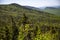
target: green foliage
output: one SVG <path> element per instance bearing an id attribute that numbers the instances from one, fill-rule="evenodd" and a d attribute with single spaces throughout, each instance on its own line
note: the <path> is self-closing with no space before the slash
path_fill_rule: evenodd
<path id="1" fill-rule="evenodd" d="M 0 40 L 60 40 L 60 16 L 58 16 L 44 12 L 35 10 L 28 9 L 22 6 L 17 5 L 19 6 L 12 4 L 14 5 L 0 5 Z"/>
<path id="2" fill-rule="evenodd" d="M 51 8 L 46 8 L 43 10 L 41 10 L 52 14 L 59 15 L 60 15 L 60 8 L 53 8 L 55 9 Z"/>

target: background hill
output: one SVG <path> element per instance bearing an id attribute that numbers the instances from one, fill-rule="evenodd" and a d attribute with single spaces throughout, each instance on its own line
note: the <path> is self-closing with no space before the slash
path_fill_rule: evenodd
<path id="1" fill-rule="evenodd" d="M 60 8 L 58 7 L 46 7 L 43 11 L 54 14 L 59 15 L 60 15 Z"/>
<path id="2" fill-rule="evenodd" d="M 31 7 L 27 8 L 24 6 L 23 6 L 13 3 L 14 4 L 4 5 L 0 5 L 0 40 L 60 40 L 60 16 L 55 16 L 57 15 L 52 14 L 42 11 L 35 10 L 33 9 L 28 9 Z"/>
<path id="3" fill-rule="evenodd" d="M 60 6 L 50 7 L 35 7 L 27 6 L 23 6 L 29 9 L 31 9 L 41 11 L 53 14 L 58 15 L 60 15 Z"/>

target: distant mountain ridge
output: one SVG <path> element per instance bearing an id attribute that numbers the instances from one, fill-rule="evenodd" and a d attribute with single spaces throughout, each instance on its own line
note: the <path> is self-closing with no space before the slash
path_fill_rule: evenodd
<path id="1" fill-rule="evenodd" d="M 45 10 L 46 8 L 53 9 L 60 9 L 60 6 L 56 7 L 46 7 Z"/>
<path id="2" fill-rule="evenodd" d="M 23 7 L 25 9 L 32 10 L 36 10 L 42 12 L 47 12 L 48 13 L 60 15 L 60 8 L 59 10 L 60 6 L 52 7 L 39 7 L 41 8 L 37 7 L 28 6 L 24 6 L 14 3 L 13 3 L 9 4 L 9 5 L 13 5 L 19 8 L 21 7 L 22 8 Z M 7 6 L 8 6 L 8 5 L 7 5 Z"/>

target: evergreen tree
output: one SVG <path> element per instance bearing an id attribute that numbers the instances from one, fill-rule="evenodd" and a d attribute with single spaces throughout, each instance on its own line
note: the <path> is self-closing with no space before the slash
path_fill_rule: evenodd
<path id="1" fill-rule="evenodd" d="M 17 38 L 19 34 L 19 32 L 15 22 L 12 16 L 11 17 L 12 24 L 13 32 L 13 36 L 12 40 L 17 40 Z"/>
<path id="2" fill-rule="evenodd" d="M 28 18 L 25 14 L 24 12 L 23 17 L 22 23 L 24 27 L 24 31 L 25 29 L 25 24 L 29 23 L 28 22 Z"/>
<path id="3" fill-rule="evenodd" d="M 5 36 L 6 34 L 6 40 L 10 40 L 9 35 L 10 37 L 9 33 L 9 29 L 6 27 L 4 28 L 6 28 L 5 33 L 6 31 Z"/>

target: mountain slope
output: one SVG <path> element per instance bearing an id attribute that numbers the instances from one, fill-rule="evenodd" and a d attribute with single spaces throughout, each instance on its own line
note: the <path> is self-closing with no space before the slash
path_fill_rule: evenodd
<path id="1" fill-rule="evenodd" d="M 41 11 L 47 12 L 52 14 L 59 15 L 60 15 L 60 6 L 52 7 L 42 7 L 38 8 L 29 6 L 23 6 L 29 9 L 31 9 Z"/>
<path id="2" fill-rule="evenodd" d="M 12 5 L 13 4 L 9 5 L 0 5 L 0 10 L 3 14 L 4 11 L 5 12 L 12 14 L 12 13 L 19 14 L 20 14 L 28 12 L 26 13 L 31 15 L 32 14 L 38 14 L 36 16 L 39 14 L 43 16 L 47 16 L 45 15 L 50 16 L 50 15 L 53 16 L 53 14 L 50 14 L 46 12 L 34 10 L 27 8 L 23 6 L 18 6 L 14 4 Z M 2 11 L 3 11 L 3 12 L 2 12 Z"/>
<path id="3" fill-rule="evenodd" d="M 60 8 L 48 7 L 46 7 L 43 11 L 53 14 L 60 15 Z"/>
<path id="4" fill-rule="evenodd" d="M 41 11 L 39 11 L 27 8 L 23 6 L 16 4 L 11 4 L 7 5 L 0 5 L 0 40 L 57 40 L 55 39 L 59 40 L 60 38 L 60 16 L 56 16 L 56 15 L 45 12 Z"/>

